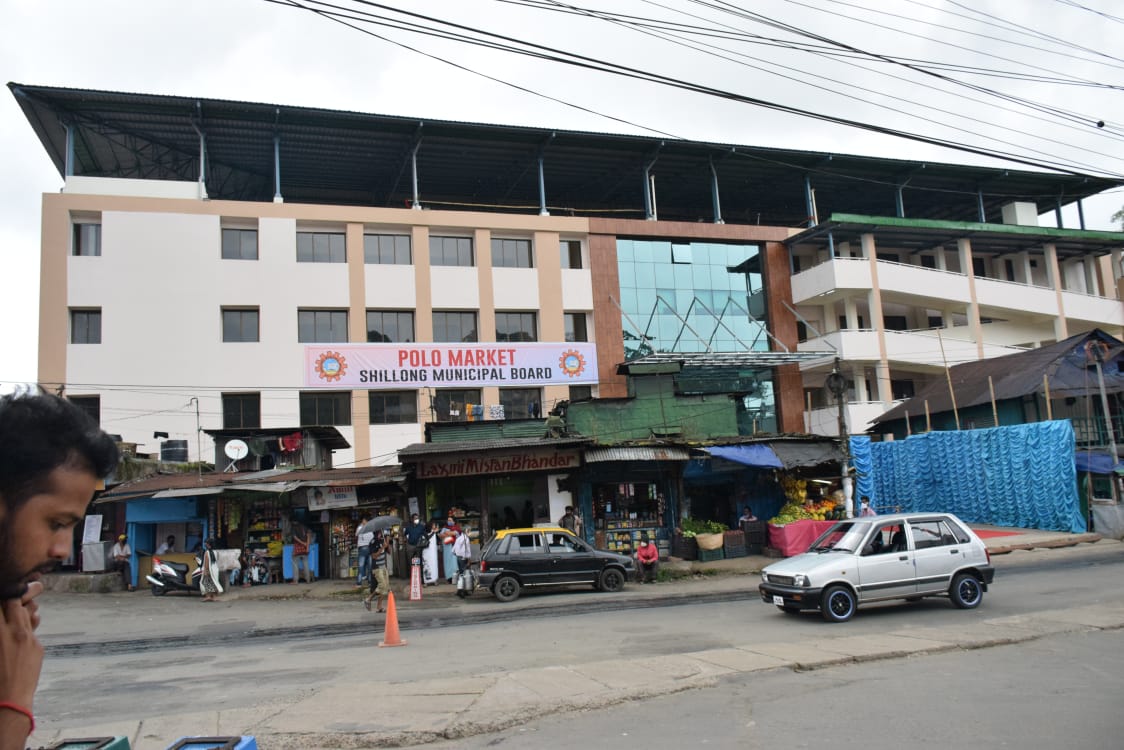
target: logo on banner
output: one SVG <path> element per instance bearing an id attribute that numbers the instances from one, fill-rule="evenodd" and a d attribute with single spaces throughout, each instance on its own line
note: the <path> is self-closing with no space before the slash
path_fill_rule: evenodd
<path id="1" fill-rule="evenodd" d="M 563 373 L 572 378 L 578 376 L 585 370 L 586 362 L 581 353 L 573 350 L 568 350 L 563 353 L 559 359 L 559 364 Z"/>
<path id="2" fill-rule="evenodd" d="M 331 382 L 340 380 L 347 370 L 347 363 L 345 358 L 337 352 L 327 351 L 320 355 L 315 364 L 315 368 L 318 375 L 322 380 Z"/>

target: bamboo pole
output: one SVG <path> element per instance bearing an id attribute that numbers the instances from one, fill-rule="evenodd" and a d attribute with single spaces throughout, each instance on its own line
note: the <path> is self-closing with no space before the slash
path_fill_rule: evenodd
<path id="1" fill-rule="evenodd" d="M 908 410 L 905 411 L 905 416 L 907 431 L 907 436 L 911 436 L 912 434 L 910 419 L 910 416 Z"/>
<path id="2" fill-rule="evenodd" d="M 926 423 L 926 432 L 931 432 L 931 418 L 928 400 L 926 399 L 924 402 L 925 409 Z"/>
<path id="3" fill-rule="evenodd" d="M 990 374 L 988 378 L 991 403 L 993 414 L 993 422 L 994 426 L 999 426 L 994 388 L 992 376 Z"/>
<path id="4" fill-rule="evenodd" d="M 953 409 L 956 428 L 958 431 L 961 429 L 956 400 L 949 367 L 947 361 L 943 344 L 943 339 L 938 328 L 937 337 L 939 342 L 948 385 Z"/>
<path id="5" fill-rule="evenodd" d="M 1048 421 L 1052 420 L 1052 408 L 1049 384 L 1048 380 L 1048 376 L 1045 372 L 1043 375 L 1044 391 L 1046 403 L 1047 417 Z"/>
<path id="6" fill-rule="evenodd" d="M 811 435 L 812 432 L 812 395 L 810 390 L 806 394 L 806 432 Z"/>

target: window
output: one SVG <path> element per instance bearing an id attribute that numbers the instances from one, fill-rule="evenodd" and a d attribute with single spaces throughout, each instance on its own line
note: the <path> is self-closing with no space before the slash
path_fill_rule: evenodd
<path id="1" fill-rule="evenodd" d="M 542 400 L 541 389 L 534 388 L 526 389 L 516 389 L 500 389 L 499 395 L 501 404 L 504 408 L 505 419 L 536 419 L 542 416 Z"/>
<path id="2" fill-rule="evenodd" d="M 985 258 L 974 257 L 972 260 L 973 275 L 977 277 L 987 277 Z"/>
<path id="3" fill-rule="evenodd" d="M 541 535 L 537 533 L 511 535 L 507 551 L 508 554 L 529 554 L 542 553 L 544 550 Z"/>
<path id="4" fill-rule="evenodd" d="M 466 421 L 466 405 L 481 405 L 481 390 L 475 389 L 453 390 L 436 390 L 433 399 L 434 418 L 436 422 Z"/>
<path id="5" fill-rule="evenodd" d="M 896 400 L 905 400 L 913 397 L 915 393 L 914 380 L 892 379 L 891 386 L 892 398 Z"/>
<path id="6" fill-rule="evenodd" d="M 474 312 L 433 312 L 433 341 L 437 343 L 444 342 L 478 342 L 476 315 Z"/>
<path id="7" fill-rule="evenodd" d="M 575 269 L 580 269 L 583 267 L 582 260 L 582 246 L 580 240 L 563 240 L 561 243 L 561 262 L 562 268 Z"/>
<path id="8" fill-rule="evenodd" d="M 369 264 L 391 264 L 408 265 L 412 264 L 411 237 L 407 235 L 364 235 L 364 263 Z"/>
<path id="9" fill-rule="evenodd" d="M 95 395 L 89 396 L 69 396 L 68 400 L 83 411 L 96 423 L 100 423 L 100 396 Z"/>
<path id="10" fill-rule="evenodd" d="M 902 315 L 884 315 L 884 327 L 888 330 L 904 331 L 908 329 L 908 321 L 906 316 Z"/>
<path id="11" fill-rule="evenodd" d="M 346 263 L 346 250 L 345 235 L 341 233 L 315 232 L 297 232 L 297 262 Z"/>
<path id="12" fill-rule="evenodd" d="M 586 322 L 587 318 L 585 313 L 564 313 L 565 342 L 589 342 Z"/>
<path id="13" fill-rule="evenodd" d="M 74 256 L 101 256 L 101 225 L 94 223 L 73 224 L 73 243 L 72 252 Z"/>
<path id="14" fill-rule="evenodd" d="M 496 342 L 514 342 L 537 341 L 537 335 L 536 314 L 528 312 L 518 313 L 507 312 L 509 313 L 497 312 L 495 316 L 496 324 Z"/>
<path id="15" fill-rule="evenodd" d="M 461 266 L 470 267 L 474 265 L 473 246 L 471 237 L 452 237 L 430 236 L 430 262 L 432 266 Z"/>
<path id="16" fill-rule="evenodd" d="M 223 423 L 223 429 L 233 429 L 250 428 L 257 429 L 261 427 L 261 402 L 260 393 L 222 393 Z"/>
<path id="17" fill-rule="evenodd" d="M 249 260 L 258 260 L 258 234 L 257 230 L 250 229 L 222 228 L 221 246 L 222 259 Z"/>
<path id="18" fill-rule="evenodd" d="M 101 344 L 101 309 L 74 309 L 70 311 L 71 325 L 71 344 Z"/>
<path id="19" fill-rule="evenodd" d="M 932 269 L 936 269 L 936 257 L 929 255 L 920 255 L 920 265 L 925 268 Z"/>
<path id="20" fill-rule="evenodd" d="M 369 397 L 370 424 L 391 424 L 418 423 L 417 404 L 417 391 L 369 391 Z"/>
<path id="21" fill-rule="evenodd" d="M 592 399 L 592 386 L 586 385 L 571 385 L 569 388 L 569 400 L 572 402 Z"/>
<path id="22" fill-rule="evenodd" d="M 300 397 L 300 420 L 301 426 L 332 426 L 341 425 L 346 426 L 351 424 L 351 392 L 321 392 L 301 392 Z"/>
<path id="23" fill-rule="evenodd" d="M 367 342 L 404 343 L 414 341 L 414 313 L 407 311 L 376 311 L 368 310 L 366 314 L 367 336 Z"/>
<path id="24" fill-rule="evenodd" d="M 222 308 L 222 342 L 259 342 L 259 310 L 255 308 L 242 309 Z"/>
<path id="25" fill-rule="evenodd" d="M 689 244 L 672 244 L 671 248 L 672 254 L 672 263 L 679 264 L 690 264 L 692 261 L 692 246 Z"/>
<path id="26" fill-rule="evenodd" d="M 341 310 L 298 310 L 298 341 L 302 343 L 343 343 L 348 341 L 348 312 Z"/>
<path id="27" fill-rule="evenodd" d="M 956 544 L 956 539 L 949 527 L 941 521 L 927 521 L 923 522 L 911 522 L 910 526 L 913 537 L 915 550 Z"/>
<path id="28" fill-rule="evenodd" d="M 531 241 L 526 239 L 513 239 L 493 238 L 491 242 L 492 260 L 492 267 L 533 268 Z"/>

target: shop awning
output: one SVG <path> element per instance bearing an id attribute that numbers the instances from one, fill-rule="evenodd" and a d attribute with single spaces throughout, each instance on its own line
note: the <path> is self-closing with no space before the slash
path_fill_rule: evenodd
<path id="1" fill-rule="evenodd" d="M 157 491 L 150 495 L 154 498 L 173 498 L 220 494 L 224 491 L 224 487 L 199 487 L 201 488 L 172 489 Z"/>
<path id="2" fill-rule="evenodd" d="M 583 454 L 586 462 L 628 461 L 688 461 L 691 455 L 685 450 L 676 448 L 635 446 L 625 446 L 623 447 L 601 448 L 587 449 Z"/>
<path id="3" fill-rule="evenodd" d="M 727 446 L 714 446 L 703 449 L 713 456 L 745 465 L 766 468 L 786 468 L 769 445 L 762 443 L 751 444 Z"/>
<path id="4" fill-rule="evenodd" d="M 773 451 L 786 469 L 800 467 L 815 466 L 826 463 L 840 463 L 843 459 L 842 453 L 835 441 L 772 441 L 770 445 Z"/>
<path id="5" fill-rule="evenodd" d="M 1078 450 L 1075 454 L 1075 467 L 1078 472 L 1084 472 L 1100 474 L 1124 473 L 1124 463 L 1114 465 L 1110 454 L 1101 452 Z"/>

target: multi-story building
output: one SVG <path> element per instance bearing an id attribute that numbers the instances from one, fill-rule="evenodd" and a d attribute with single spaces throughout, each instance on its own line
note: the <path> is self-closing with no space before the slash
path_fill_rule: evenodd
<path id="1" fill-rule="evenodd" d="M 804 387 L 817 388 L 836 350 L 855 379 L 855 400 L 892 403 L 899 383 L 936 371 L 933 326 L 943 327 L 950 360 L 1044 342 L 1086 324 L 1119 333 L 1121 312 L 1114 292 L 1120 264 L 1083 261 L 1120 245 L 1120 235 L 962 223 L 1048 194 L 1070 203 L 1114 185 L 1108 180 L 763 148 L 412 119 L 272 105 L 9 84 L 65 183 L 60 193 L 43 196 L 39 382 L 86 405 L 106 429 L 153 452 L 155 432 L 186 441 L 194 459 L 199 430 L 335 426 L 352 448 L 335 452 L 334 466 L 394 463 L 397 449 L 423 439 L 424 423 L 484 416 L 541 417 L 562 400 L 628 396 L 625 361 L 681 357 L 695 393 L 724 387 L 739 394 L 737 423 L 762 432 L 834 431 L 834 423 L 808 413 Z M 422 358 L 427 345 L 478 343 L 524 352 L 551 343 L 588 353 L 588 368 L 580 379 L 524 372 L 469 382 L 422 382 L 385 374 L 345 387 L 311 377 L 307 357 L 349 347 L 392 346 Z M 817 224 L 817 207 L 851 213 Z M 867 415 L 857 406 L 847 423 L 859 432 Z M 1064 310 L 1058 332 L 1046 324 Z"/>

